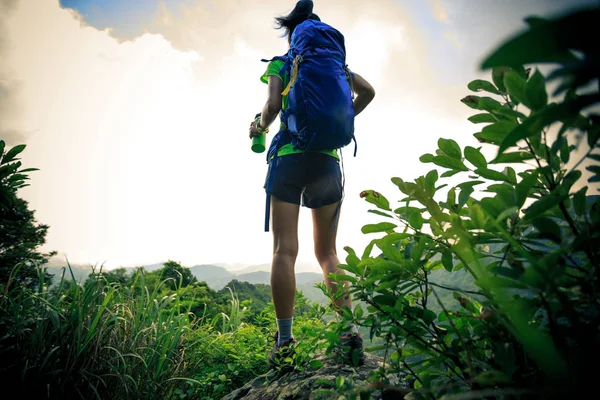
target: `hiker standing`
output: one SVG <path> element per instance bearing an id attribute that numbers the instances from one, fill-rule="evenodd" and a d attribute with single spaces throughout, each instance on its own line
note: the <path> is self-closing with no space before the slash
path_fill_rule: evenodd
<path id="1" fill-rule="evenodd" d="M 298 251 L 298 221 L 300 204 L 312 210 L 315 255 L 322 269 L 327 289 L 335 293 L 337 286 L 329 277 L 330 273 L 343 274 L 336 250 L 336 236 L 343 194 L 343 174 L 340 168 L 340 149 L 354 141 L 354 117 L 364 110 L 374 97 L 374 89 L 365 79 L 347 69 L 344 36 L 336 29 L 322 22 L 313 11 L 313 1 L 301 0 L 289 15 L 276 18 L 277 27 L 284 30 L 290 46 L 288 54 L 271 59 L 261 81 L 268 84 L 268 99 L 260 115 L 251 123 L 249 132 L 251 138 L 266 134 L 279 113 L 282 127 L 274 137 L 266 156 L 269 166 L 265 187 L 267 195 L 265 230 L 269 230 L 269 218 L 272 218 L 273 242 L 273 255 L 271 273 L 271 287 L 278 328 L 269 358 L 271 365 L 276 364 L 278 358 L 290 356 L 296 342 L 292 334 L 294 299 L 296 288 L 294 267 Z M 346 354 L 349 362 L 357 353 L 360 365 L 364 362 L 362 339 L 355 326 L 351 325 L 341 338 L 342 346 L 350 351 Z M 334 303 L 339 312 L 344 305 L 352 309 L 350 294 L 337 298 Z"/>

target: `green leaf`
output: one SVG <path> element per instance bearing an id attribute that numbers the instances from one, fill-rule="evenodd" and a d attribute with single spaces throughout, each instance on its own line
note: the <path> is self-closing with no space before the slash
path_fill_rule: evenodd
<path id="1" fill-rule="evenodd" d="M 452 188 L 448 191 L 447 196 L 447 203 L 449 207 L 456 205 L 456 189 L 454 188 Z"/>
<path id="2" fill-rule="evenodd" d="M 597 125 L 592 129 L 590 129 L 587 133 L 587 138 L 588 144 L 591 148 L 595 147 L 596 144 L 600 138 L 600 129 Z"/>
<path id="3" fill-rule="evenodd" d="M 396 296 L 392 295 L 378 295 L 373 297 L 373 301 L 381 305 L 391 306 L 393 307 L 396 303 Z"/>
<path id="4" fill-rule="evenodd" d="M 393 218 L 394 217 L 384 212 L 377 210 L 372 209 L 367 211 L 370 213 L 372 213 L 381 216 L 389 218 Z"/>
<path id="5" fill-rule="evenodd" d="M 442 263 L 445 269 L 450 272 L 453 270 L 453 265 L 452 252 L 449 250 L 447 250 L 443 252 L 442 257 Z"/>
<path id="6" fill-rule="evenodd" d="M 497 121 L 497 119 L 492 115 L 488 113 L 481 113 L 472 116 L 468 118 L 469 121 L 476 124 L 479 123 L 493 123 Z"/>
<path id="7" fill-rule="evenodd" d="M 370 203 L 375 205 L 379 208 L 385 211 L 391 211 L 390 207 L 389 202 L 381 193 L 371 190 L 368 190 L 361 192 L 360 196 Z"/>
<path id="8" fill-rule="evenodd" d="M 581 217 L 585 214 L 586 208 L 586 197 L 587 187 L 584 187 L 581 189 L 574 195 L 573 200 L 573 205 L 576 215 Z"/>
<path id="9" fill-rule="evenodd" d="M 537 111 L 541 109 L 547 105 L 548 101 L 548 95 L 546 91 L 546 82 L 544 76 L 536 68 L 536 71 L 530 79 L 526 82 L 524 94 L 526 99 L 525 103 L 532 111 Z"/>
<path id="10" fill-rule="evenodd" d="M 416 213 L 414 213 L 410 214 L 409 218 L 409 222 L 412 227 L 417 230 L 419 230 L 423 227 L 424 221 L 420 212 Z"/>
<path id="11" fill-rule="evenodd" d="M 39 169 L 37 168 L 26 168 L 28 169 L 24 169 L 17 172 L 22 173 L 26 173 L 30 172 L 39 171 Z"/>
<path id="12" fill-rule="evenodd" d="M 415 183 L 405 182 L 400 178 L 398 177 L 394 177 L 390 179 L 400 190 L 400 191 L 410 197 L 408 198 L 412 200 L 412 195 L 413 196 L 417 186 Z"/>
<path id="13" fill-rule="evenodd" d="M 506 72 L 510 71 L 510 68 L 505 66 L 498 66 L 492 69 L 492 79 L 494 83 L 502 92 L 506 92 L 506 88 L 504 84 L 504 76 Z"/>
<path id="14" fill-rule="evenodd" d="M 563 140 L 560 147 L 561 159 L 561 161 L 565 164 L 569 162 L 571 149 L 570 148 L 567 140 Z"/>
<path id="15" fill-rule="evenodd" d="M 479 109 L 478 106 L 480 98 L 479 96 L 470 95 L 465 97 L 460 101 L 464 104 L 473 109 Z"/>
<path id="16" fill-rule="evenodd" d="M 477 106 L 478 109 L 490 112 L 501 108 L 502 104 L 496 100 L 492 98 L 488 97 L 483 97 L 479 99 Z"/>
<path id="17" fill-rule="evenodd" d="M 507 136 L 518 126 L 516 123 L 508 121 L 501 121 L 484 127 L 480 133 L 473 135 L 478 139 L 487 142 L 499 145 L 505 141 Z"/>
<path id="18" fill-rule="evenodd" d="M 551 194 L 543 197 L 529 207 L 525 211 L 525 215 L 524 220 L 529 221 L 538 216 L 550 210 L 559 204 L 566 199 L 569 195 L 555 195 Z"/>
<path id="19" fill-rule="evenodd" d="M 0 140 L 0 158 L 1 158 L 4 152 L 5 146 L 5 142 L 4 140 Z"/>
<path id="20" fill-rule="evenodd" d="M 572 186 L 581 178 L 582 174 L 582 172 L 578 170 L 573 170 L 563 178 L 563 180 L 561 184 L 561 190 L 562 190 L 564 194 L 568 194 Z M 600 170 L 600 167 L 597 169 Z"/>
<path id="21" fill-rule="evenodd" d="M 428 153 L 429 154 L 425 154 L 420 157 L 420 161 L 423 163 L 432 163 L 434 158 L 434 156 L 433 155 Z"/>
<path id="22" fill-rule="evenodd" d="M 504 83 L 506 88 L 509 94 L 520 103 L 522 103 L 529 107 L 527 103 L 527 98 L 525 97 L 525 93 L 526 81 L 521 76 L 521 75 L 514 71 L 508 71 L 504 76 Z"/>
<path id="23" fill-rule="evenodd" d="M 587 170 L 595 174 L 600 174 L 600 166 L 594 165 L 590 166 L 587 166 L 586 169 Z M 575 172 L 574 170 L 573 172 Z M 580 172 L 579 170 L 578 172 Z"/>
<path id="24" fill-rule="evenodd" d="M 511 216 L 516 212 L 518 211 L 518 207 L 510 207 L 502 212 L 496 217 L 496 221 L 499 222 L 503 221 L 507 218 Z"/>
<path id="25" fill-rule="evenodd" d="M 318 360 L 311 360 L 309 364 L 312 369 L 316 369 L 321 368 L 324 364 L 324 363 Z"/>
<path id="26" fill-rule="evenodd" d="M 13 181 L 26 180 L 30 178 L 26 175 L 22 174 L 13 174 L 9 179 L 9 181 Z"/>
<path id="27" fill-rule="evenodd" d="M 528 152 L 513 152 L 511 153 L 504 153 L 497 156 L 494 160 L 489 163 L 493 164 L 514 163 L 520 163 L 524 161 L 533 159 L 536 157 L 532 153 Z"/>
<path id="28" fill-rule="evenodd" d="M 561 103 L 560 105 L 552 104 L 547 106 L 534 115 L 529 117 L 520 125 L 515 128 L 505 137 L 500 146 L 499 153 L 500 154 L 510 147 L 516 145 L 518 141 L 538 134 L 547 126 L 554 122 L 559 121 L 577 114 L 583 109 L 600 101 L 600 94 L 596 94 L 581 96 L 572 101 Z"/>
<path id="29" fill-rule="evenodd" d="M 380 222 L 382 223 L 374 224 L 368 224 L 362 227 L 361 231 L 365 234 L 371 233 L 386 232 L 391 231 L 397 227 L 397 225 L 392 223 L 386 222 Z"/>
<path id="30" fill-rule="evenodd" d="M 492 112 L 493 115 L 499 117 L 505 117 L 505 119 L 509 119 L 511 122 L 515 122 L 519 119 L 523 120 L 527 118 L 527 116 L 526 115 L 507 106 L 504 106 L 500 108 L 493 111 Z"/>
<path id="31" fill-rule="evenodd" d="M 485 212 L 481 205 L 476 203 L 471 205 L 468 209 L 470 218 L 472 222 L 475 229 L 484 229 L 488 219 Z"/>
<path id="32" fill-rule="evenodd" d="M 465 149 L 465 158 L 472 164 L 477 168 L 487 168 L 487 162 L 485 158 L 479 149 L 474 148 L 468 145 Z"/>
<path id="33" fill-rule="evenodd" d="M 506 175 L 500 172 L 493 170 L 492 170 L 485 168 L 480 168 L 475 170 L 475 173 L 486 179 L 488 179 L 498 181 L 511 182 L 511 179 Z"/>
<path id="34" fill-rule="evenodd" d="M 522 207 L 530 193 L 534 190 L 534 186 L 538 180 L 538 170 L 531 173 L 527 173 L 519 183 L 515 186 L 516 194 L 516 204 L 518 207 Z"/>
<path id="35" fill-rule="evenodd" d="M 446 139 L 440 138 L 438 141 L 438 145 L 440 149 L 444 152 L 444 154 L 450 157 L 461 160 L 462 156 L 462 152 L 455 140 L 450 139 Z"/>
<path id="36" fill-rule="evenodd" d="M 485 80 L 481 80 L 480 79 L 470 82 L 467 86 L 469 90 L 476 92 L 482 91 L 486 91 L 494 94 L 498 94 L 502 93 L 490 82 Z"/>
<path id="37" fill-rule="evenodd" d="M 435 156 L 433 159 L 434 164 L 438 165 L 438 166 L 454 170 L 461 171 L 467 171 L 469 170 L 464 164 L 461 160 L 447 156 Z"/>
<path id="38" fill-rule="evenodd" d="M 472 186 L 466 186 L 461 189 L 458 200 L 459 200 L 458 204 L 461 208 L 467 203 L 470 196 L 474 191 L 474 190 Z"/>
<path id="39" fill-rule="evenodd" d="M 511 183 L 515 185 L 517 184 L 516 174 L 515 170 L 511 167 L 506 167 L 503 172 L 508 178 L 509 179 L 509 183 Z"/>
<path id="40" fill-rule="evenodd" d="M 438 180 L 439 179 L 438 172 L 437 170 L 431 170 L 425 177 L 425 182 L 430 193 L 434 193 L 436 191 L 435 184 Z"/>
<path id="41" fill-rule="evenodd" d="M 547 238 L 557 243 L 561 243 L 561 230 L 557 223 L 551 219 L 546 217 L 539 217 L 532 221 L 533 226 L 540 232 L 540 237 Z"/>
<path id="42" fill-rule="evenodd" d="M 445 178 L 446 177 L 450 177 L 455 175 L 463 171 L 457 170 L 449 170 L 451 171 L 447 171 L 442 174 L 441 177 Z"/>
<path id="43" fill-rule="evenodd" d="M 0 165 L 8 163 L 14 160 L 15 157 L 25 149 L 26 145 L 17 145 L 8 151 L 4 156 Z"/>
<path id="44" fill-rule="evenodd" d="M 394 214 L 395 213 L 399 215 L 407 215 L 414 212 L 421 212 L 422 210 L 416 207 L 404 206 L 402 207 L 400 207 L 394 210 Z"/>

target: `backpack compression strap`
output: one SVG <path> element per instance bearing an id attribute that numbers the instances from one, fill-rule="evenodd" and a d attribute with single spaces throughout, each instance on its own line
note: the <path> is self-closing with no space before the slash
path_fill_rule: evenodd
<path id="1" fill-rule="evenodd" d="M 299 65 L 303 60 L 302 56 L 300 55 L 299 55 L 294 58 L 292 66 L 292 71 L 290 80 L 287 86 L 283 92 L 282 91 L 282 96 L 286 96 L 290 93 L 291 87 L 295 82 L 297 78 Z"/>

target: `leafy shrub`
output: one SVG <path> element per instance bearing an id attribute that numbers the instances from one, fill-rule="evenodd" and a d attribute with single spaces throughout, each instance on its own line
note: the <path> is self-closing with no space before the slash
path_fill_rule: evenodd
<path id="1" fill-rule="evenodd" d="M 441 175 L 435 169 L 411 182 L 391 178 L 404 197 L 394 207 L 384 195 L 369 189 L 360 195 L 377 208 L 369 211 L 390 220 L 362 227 L 365 234 L 385 234 L 371 242 L 360 256 L 350 247 L 344 268 L 350 275 L 336 277 L 339 282 L 352 281 L 352 296 L 369 306 L 344 311 L 346 318 L 369 328 L 371 337 L 384 339 L 388 372 L 407 373 L 414 398 L 457 399 L 470 390 L 469 398 L 561 398 L 594 390 L 594 368 L 600 354 L 600 306 L 597 295 L 600 285 L 600 197 L 589 196 L 579 168 L 584 165 L 591 174 L 588 183 L 600 182 L 600 116 L 588 110 L 600 102 L 597 79 L 600 68 L 600 53 L 592 38 L 600 13 L 599 9 L 575 12 L 552 21 L 529 17 L 529 29 L 504 44 L 483 62 L 483 69 L 492 68 L 492 81 L 474 80 L 467 88 L 486 95 L 469 95 L 461 101 L 479 113 L 468 119 L 475 124 L 486 124 L 475 136 L 481 143 L 498 148 L 496 157 L 488 160 L 478 147 L 460 147 L 453 139 L 439 139 L 436 154 L 425 154 L 419 159 L 445 170 Z M 430 282 L 431 273 L 442 268 L 452 273 L 465 269 L 479 290 L 469 293 L 456 287 L 453 293 L 458 311 L 440 302 L 440 294 L 450 289 Z M 551 63 L 557 67 L 547 76 L 525 65 L 532 63 Z M 547 80 L 557 82 L 555 91 L 549 97 Z M 442 184 L 439 179 L 451 177 L 459 184 Z M 440 305 L 441 311 L 432 312 L 432 304 Z"/>
<path id="2" fill-rule="evenodd" d="M 26 201 L 18 197 L 18 190 L 27 186 L 28 173 L 38 170 L 34 168 L 21 168 L 22 164 L 18 156 L 22 153 L 26 146 L 20 145 L 7 149 L 4 141 L 0 139 L 0 282 L 6 282 L 10 279 L 21 284 L 33 285 L 37 283 L 38 274 L 35 265 L 47 262 L 55 253 L 40 253 L 37 248 L 44 244 L 48 226 L 37 223 L 33 212 Z M 46 281 L 49 276 L 45 276 Z"/>

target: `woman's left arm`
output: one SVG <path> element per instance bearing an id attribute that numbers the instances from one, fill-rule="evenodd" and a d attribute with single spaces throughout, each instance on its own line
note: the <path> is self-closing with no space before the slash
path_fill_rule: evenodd
<path id="1" fill-rule="evenodd" d="M 268 99 L 261 113 L 260 126 L 261 129 L 266 129 L 273 123 L 280 111 L 282 106 L 282 101 L 283 81 L 277 76 L 272 75 L 268 77 Z M 250 137 L 260 136 L 253 122 L 250 129 Z"/>

